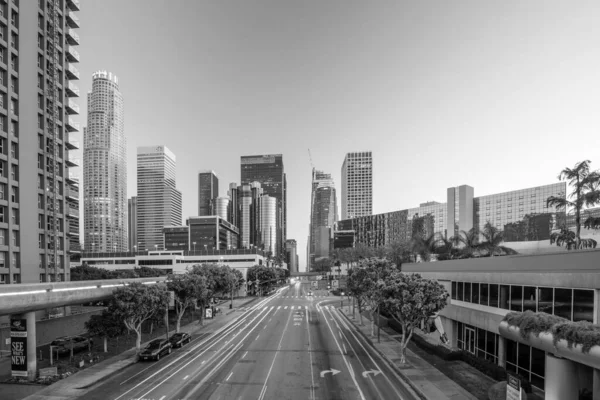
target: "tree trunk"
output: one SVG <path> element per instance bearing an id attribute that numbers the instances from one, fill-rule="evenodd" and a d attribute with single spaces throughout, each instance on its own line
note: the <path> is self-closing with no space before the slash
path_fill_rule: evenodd
<path id="1" fill-rule="evenodd" d="M 357 301 L 358 311 L 359 317 L 359 325 L 363 325 L 362 310 L 361 302 L 358 301 L 358 298 Z"/>
<path id="2" fill-rule="evenodd" d="M 104 348 L 104 352 L 106 353 L 108 352 L 107 343 L 107 338 L 105 335 L 103 342 Z"/>
<path id="3" fill-rule="evenodd" d="M 371 310 L 370 312 L 371 318 L 371 336 L 374 337 L 375 337 L 375 328 L 374 330 L 375 322 L 375 310 Z"/>
<path id="4" fill-rule="evenodd" d="M 403 330 L 401 339 L 400 344 L 400 363 L 405 365 L 406 361 L 406 350 L 408 343 L 409 343 L 413 333 L 412 328 L 410 330 L 407 326 L 403 325 L 402 328 Z M 407 331 L 409 332 L 407 337 Z"/>
<path id="5" fill-rule="evenodd" d="M 151 321 L 150 324 L 150 335 L 152 335 L 153 331 L 153 329 L 154 321 Z"/>
<path id="6" fill-rule="evenodd" d="M 183 312 L 179 313 L 178 313 L 177 317 L 176 328 L 176 332 L 179 333 L 180 331 L 181 320 L 184 314 L 185 310 L 184 308 Z"/>
<path id="7" fill-rule="evenodd" d="M 136 354 L 139 354 L 141 349 L 141 340 L 142 336 L 141 329 L 141 323 L 137 330 L 135 330 L 136 334 Z"/>
<path id="8" fill-rule="evenodd" d="M 204 301 L 201 301 L 200 314 L 200 318 L 199 320 L 201 327 L 203 324 L 205 310 Z"/>

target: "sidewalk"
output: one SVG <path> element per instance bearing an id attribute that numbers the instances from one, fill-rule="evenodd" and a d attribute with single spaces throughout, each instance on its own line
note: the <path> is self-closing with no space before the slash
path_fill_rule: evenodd
<path id="1" fill-rule="evenodd" d="M 464 389 L 441 372 L 409 349 L 406 349 L 406 365 L 400 364 L 400 349 L 398 341 L 391 335 L 387 333 L 382 329 L 380 335 L 381 343 L 377 343 L 377 340 L 372 340 L 370 335 L 371 331 L 370 320 L 363 318 L 364 325 L 360 327 L 354 319 L 349 306 L 345 306 L 339 309 L 356 328 L 360 332 L 371 342 L 373 346 L 401 371 L 402 375 L 408 379 L 413 387 L 419 390 L 424 398 L 432 400 L 477 400 L 477 398 Z"/>
<path id="2" fill-rule="evenodd" d="M 85 394 L 85 389 L 105 379 L 136 362 L 136 349 L 132 348 L 124 352 L 99 363 L 84 369 L 66 379 L 60 380 L 49 386 L 41 386 L 39 391 L 34 394 L 26 396 L 31 393 L 31 385 L 19 385 L 24 387 L 22 397 L 13 397 L 14 400 L 20 399 L 35 400 L 60 400 L 75 399 Z M 241 307 L 260 300 L 260 298 L 253 297 L 251 298 L 234 299 L 233 304 L 233 309 L 224 310 L 223 314 L 213 319 L 205 320 L 202 326 L 196 321 L 181 327 L 180 331 L 189 333 L 193 335 L 210 331 L 214 331 L 225 325 L 240 315 L 235 313 L 237 308 Z M 175 329 L 168 334 L 175 334 Z M 143 347 L 148 343 L 143 343 Z M 0 390 L 2 390 L 2 385 L 0 385 Z M 10 385 L 13 387 L 18 385 Z"/>

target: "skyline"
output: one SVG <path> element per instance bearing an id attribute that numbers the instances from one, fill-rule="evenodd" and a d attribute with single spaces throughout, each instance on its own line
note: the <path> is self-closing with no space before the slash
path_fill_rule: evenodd
<path id="1" fill-rule="evenodd" d="M 183 192 L 183 217 L 197 213 L 196 174 L 201 169 L 215 169 L 223 183 L 219 196 L 231 181 L 240 184 L 239 156 L 255 154 L 283 154 L 288 182 L 288 238 L 297 239 L 301 269 L 306 265 L 305 252 L 310 210 L 311 165 L 307 150 L 311 150 L 315 169 L 330 171 L 340 194 L 341 166 L 346 152 L 372 151 L 374 162 L 373 185 L 373 214 L 404 209 L 432 200 L 443 201 L 446 188 L 467 184 L 476 188 L 476 196 L 554 183 L 559 170 L 585 158 L 599 163 L 579 146 L 563 146 L 575 134 L 579 143 L 593 143 L 600 120 L 594 106 L 600 102 L 599 93 L 589 89 L 600 85 L 600 57 L 592 39 L 600 34 L 596 21 L 600 14 L 600 4 L 583 1 L 577 9 L 557 1 L 520 3 L 439 2 L 427 5 L 386 2 L 374 4 L 335 1 L 286 4 L 264 1 L 255 1 L 215 4 L 202 2 L 110 1 L 85 4 L 80 12 L 81 94 L 90 89 L 90 75 L 100 68 L 118 75 L 125 100 L 125 133 L 128 139 L 128 177 L 135 176 L 135 148 L 156 143 L 167 145 L 178 157 L 177 177 Z M 129 40 L 133 22 L 144 40 Z M 134 178 L 128 180 L 129 198 L 137 192 Z M 87 104 L 82 100 L 79 120 L 84 123 Z M 560 19 L 560 25 L 546 23 Z"/>

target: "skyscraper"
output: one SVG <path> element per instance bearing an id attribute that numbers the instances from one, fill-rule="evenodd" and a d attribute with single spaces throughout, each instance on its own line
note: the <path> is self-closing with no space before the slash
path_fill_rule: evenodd
<path id="1" fill-rule="evenodd" d="M 260 218 L 260 226 L 261 238 L 265 251 L 270 252 L 275 255 L 277 220 L 277 200 L 273 197 L 264 194 L 259 200 Z"/>
<path id="2" fill-rule="evenodd" d="M 176 156 L 165 146 L 151 146 L 147 147 L 138 147 L 137 152 L 137 233 L 140 244 L 139 250 L 160 250 L 164 248 L 164 242 L 163 227 L 168 226 L 180 226 L 182 221 L 182 203 L 181 192 L 176 189 Z"/>
<path id="3" fill-rule="evenodd" d="M 213 215 L 216 215 L 229 222 L 229 205 L 230 199 L 227 197 L 217 197 L 213 202 Z"/>
<path id="4" fill-rule="evenodd" d="M 290 273 L 298 273 L 297 256 L 297 243 L 295 239 L 288 239 L 285 244 L 286 248 L 286 262 L 288 265 L 288 269 Z"/>
<path id="5" fill-rule="evenodd" d="M 137 228 L 137 196 L 132 196 L 128 201 L 128 233 L 129 251 L 138 251 Z"/>
<path id="6" fill-rule="evenodd" d="M 274 254 L 279 255 L 283 255 L 285 250 L 284 245 L 286 239 L 287 213 L 287 207 L 286 203 L 287 195 L 287 185 L 282 156 L 281 154 L 273 155 L 241 156 L 241 182 L 243 186 L 255 181 L 260 183 L 265 195 L 273 197 L 277 200 L 277 208 L 276 212 L 277 224 L 277 233 Z"/>
<path id="7" fill-rule="evenodd" d="M 347 153 L 342 166 L 342 220 L 364 216 L 372 215 L 372 152 L 354 152 L 352 153 Z"/>
<path id="8" fill-rule="evenodd" d="M 307 260 L 308 270 L 311 270 L 316 253 L 317 244 L 319 243 L 319 254 L 328 253 L 327 249 L 323 248 L 324 238 L 321 238 L 322 234 L 321 227 L 330 227 L 329 232 L 333 232 L 334 223 L 338 220 L 336 191 L 331 174 L 326 174 L 313 168 L 312 175 L 311 210 L 309 249 L 309 257 Z"/>
<path id="9" fill-rule="evenodd" d="M 123 97 L 119 90 L 118 78 L 110 72 L 98 71 L 92 75 L 92 90 L 88 94 L 87 125 L 84 129 L 83 171 L 84 175 L 84 238 L 87 251 L 98 252 L 124 251 L 128 248 L 127 231 L 127 181 L 126 138 L 124 132 Z"/>
<path id="10" fill-rule="evenodd" d="M 207 170 L 198 172 L 198 216 L 209 216 L 214 214 L 211 206 L 213 201 L 219 196 L 218 178 L 215 172 L 211 170 Z"/>
<path id="11" fill-rule="evenodd" d="M 80 147 L 73 133 L 79 132 L 79 126 L 71 117 L 79 113 L 79 107 L 73 100 L 80 92 L 72 82 L 80 77 L 74 65 L 80 58 L 75 48 L 80 42 L 75 30 L 80 24 L 75 12 L 79 10 L 79 2 L 1 1 L 0 8 L 4 21 L 2 28 L 3 40 L 0 49 L 2 64 L 0 95 L 3 101 L 0 105 L 4 111 L 0 117 L 0 139 L 3 157 L 1 162 L 3 181 L 0 185 L 0 197 L 4 202 L 2 214 L 4 245 L 0 252 L 0 283 L 32 283 L 69 280 L 69 255 L 79 251 L 79 181 L 72 172 L 79 164 L 72 152 Z"/>

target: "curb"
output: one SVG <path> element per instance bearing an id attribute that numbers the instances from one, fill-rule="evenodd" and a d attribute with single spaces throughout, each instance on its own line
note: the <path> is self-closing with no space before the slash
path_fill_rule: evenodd
<path id="1" fill-rule="evenodd" d="M 132 356 L 128 357 L 128 359 L 124 359 L 128 361 L 128 362 L 123 365 L 106 375 L 85 386 L 78 387 L 75 389 L 88 389 L 98 384 L 103 382 L 108 379 L 121 372 L 126 368 L 132 365 L 137 363 L 136 358 L 135 360 L 136 355 Z"/>
<path id="2" fill-rule="evenodd" d="M 341 309 L 337 309 L 341 312 L 339 312 L 353 328 L 357 332 L 363 337 L 368 345 L 378 353 L 390 368 L 394 370 L 409 387 L 423 400 L 429 400 L 421 390 L 408 378 L 404 374 L 401 369 L 396 366 L 388 357 L 375 346 L 372 342 L 348 317 Z"/>

